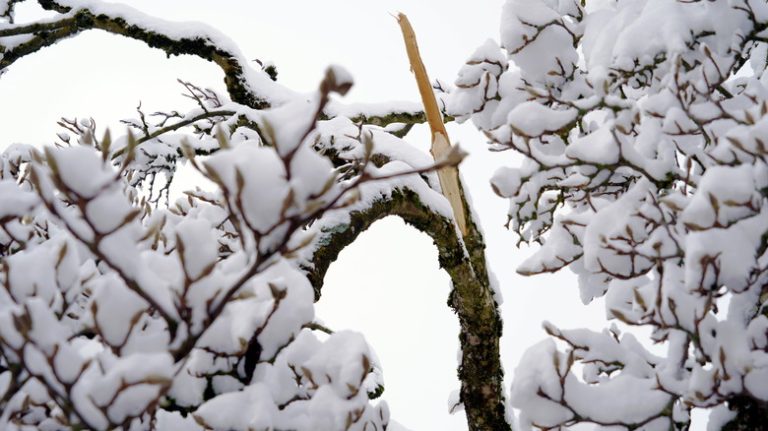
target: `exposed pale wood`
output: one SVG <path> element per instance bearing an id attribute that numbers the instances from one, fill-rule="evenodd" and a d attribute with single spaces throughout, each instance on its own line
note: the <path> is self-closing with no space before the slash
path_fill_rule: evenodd
<path id="1" fill-rule="evenodd" d="M 432 136 L 431 153 L 436 161 L 445 157 L 451 152 L 451 145 L 448 134 L 445 128 L 442 115 L 437 103 L 427 72 L 420 55 L 414 30 L 405 14 L 399 13 L 397 17 L 403 36 L 412 72 L 414 73 Z M 438 176 L 442 191 L 450 203 L 457 223 L 463 236 L 467 236 L 467 219 L 459 183 L 459 175 L 457 167 L 449 166 L 438 170 Z"/>

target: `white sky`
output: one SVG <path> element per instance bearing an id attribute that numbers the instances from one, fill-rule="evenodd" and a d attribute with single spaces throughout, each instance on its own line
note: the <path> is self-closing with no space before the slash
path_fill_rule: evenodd
<path id="1" fill-rule="evenodd" d="M 487 38 L 497 38 L 502 0 L 463 1 L 459 0 L 386 1 L 360 0 L 298 0 L 276 1 L 131 0 L 123 2 L 161 18 L 179 21 L 204 21 L 233 38 L 249 58 L 275 61 L 281 82 L 294 90 L 309 91 L 315 88 L 329 62 L 344 65 L 357 81 L 347 100 L 356 101 L 418 100 L 418 94 L 408 66 L 398 26 L 390 13 L 406 12 L 415 28 L 424 60 L 431 77 L 451 82 L 466 58 Z M 456 378 L 458 322 L 446 303 L 449 279 L 438 267 L 436 251 L 428 238 L 394 218 L 377 223 L 340 257 L 327 274 L 324 295 L 317 307 L 319 317 L 334 329 L 350 328 L 363 332 L 383 363 L 386 387 L 385 395 L 394 419 L 415 430 L 466 430 L 464 413 L 451 417 L 446 413 L 449 393 L 460 386 Z M 0 149 L 14 142 L 51 143 L 57 130 L 56 121 L 61 116 L 92 116 L 100 124 L 119 130 L 118 119 L 134 116 L 139 100 L 148 111 L 191 108 L 175 79 L 180 78 L 223 91 L 222 74 L 216 66 L 193 57 L 166 59 L 164 54 L 135 41 L 91 31 L 15 63 L 0 79 Z M 574 276 L 569 271 L 555 276 L 519 277 L 513 270 L 531 250 L 515 248 L 515 237 L 504 229 L 507 203 L 492 193 L 487 181 L 498 166 L 518 160 L 508 155 L 487 152 L 484 139 L 469 126 L 449 125 L 449 134 L 472 154 L 460 168 L 485 231 L 490 263 L 504 295 L 502 357 L 508 383 L 524 349 L 545 336 L 540 323 L 545 319 L 563 327 L 603 327 L 602 303 L 581 307 Z M 424 129 L 411 131 L 408 141 L 426 150 L 428 143 Z M 21 7 L 19 19 L 40 16 L 34 8 Z"/>

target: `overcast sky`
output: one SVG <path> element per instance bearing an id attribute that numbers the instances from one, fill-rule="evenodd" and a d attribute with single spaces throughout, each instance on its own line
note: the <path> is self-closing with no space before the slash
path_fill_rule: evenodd
<path id="1" fill-rule="evenodd" d="M 272 1 L 137 0 L 124 2 L 150 14 L 173 21 L 202 21 L 217 28 L 235 40 L 249 58 L 275 61 L 281 82 L 294 90 L 309 91 L 316 87 L 328 63 L 345 65 L 357 81 L 347 100 L 355 101 L 419 100 L 417 90 L 408 66 L 398 26 L 391 14 L 401 11 L 408 15 L 416 31 L 424 61 L 432 78 L 452 81 L 466 58 L 487 38 L 497 38 L 502 0 L 464 1 L 457 0 L 387 1 L 298 0 Z M 319 317 L 334 329 L 354 329 L 363 332 L 383 363 L 386 387 L 385 395 L 395 419 L 414 430 L 466 430 L 464 414 L 451 417 L 447 412 L 449 393 L 460 386 L 456 378 L 458 321 L 446 305 L 450 278 L 438 268 L 436 251 L 430 239 L 394 218 L 378 223 L 342 254 L 327 275 L 323 297 L 317 307 Z M 0 80 L 0 149 L 14 142 L 51 143 L 57 130 L 56 121 L 61 116 L 93 116 L 98 123 L 119 130 L 118 119 L 134 116 L 139 100 L 149 112 L 175 109 L 182 111 L 192 107 L 180 94 L 177 77 L 223 91 L 222 76 L 219 68 L 193 57 L 166 59 L 164 54 L 135 41 L 91 31 L 15 63 Z M 515 237 L 504 229 L 507 203 L 493 194 L 487 182 L 497 166 L 520 161 L 508 155 L 487 152 L 484 139 L 469 126 L 449 125 L 449 134 L 472 154 L 460 168 L 486 235 L 488 257 L 504 294 L 502 356 L 508 383 L 524 349 L 545 336 L 540 323 L 545 319 L 563 327 L 603 327 L 602 303 L 582 307 L 573 275 L 569 273 L 523 279 L 513 269 L 532 250 L 515 248 Z M 429 143 L 424 128 L 413 130 L 407 140 L 425 150 Z M 20 7 L 19 20 L 33 19 L 42 13 L 34 8 Z M 180 183 L 176 188 L 193 186 L 189 183 Z"/>

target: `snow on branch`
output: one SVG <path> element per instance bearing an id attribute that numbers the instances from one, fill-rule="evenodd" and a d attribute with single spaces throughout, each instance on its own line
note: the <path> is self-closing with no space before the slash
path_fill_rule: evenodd
<path id="1" fill-rule="evenodd" d="M 293 93 L 273 82 L 266 72 L 253 69 L 233 42 L 215 30 L 200 24 L 190 25 L 169 22 L 147 16 L 130 7 L 96 1 L 66 1 L 40 0 L 41 7 L 59 12 L 62 16 L 51 21 L 26 25 L 0 27 L 0 44 L 5 48 L 0 63 L 0 71 L 20 58 L 86 30 L 96 29 L 142 41 L 150 46 L 164 50 L 169 56 L 185 54 L 194 55 L 215 63 L 224 70 L 226 87 L 233 101 L 254 108 L 261 108 L 285 102 Z M 12 36 L 10 40 L 3 38 Z"/>

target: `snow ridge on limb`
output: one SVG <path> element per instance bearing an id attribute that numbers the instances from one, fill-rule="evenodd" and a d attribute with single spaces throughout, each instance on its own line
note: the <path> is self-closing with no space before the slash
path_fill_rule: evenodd
<path id="1" fill-rule="evenodd" d="M 293 93 L 272 81 L 266 72 L 253 69 L 243 55 L 230 39 L 216 31 L 201 24 L 189 25 L 173 23 L 148 16 L 127 6 L 96 1 L 54 0 L 39 0 L 43 8 L 61 13 L 61 17 L 51 21 L 0 29 L 0 37 L 26 35 L 22 42 L 7 46 L 0 61 L 0 70 L 5 68 L 20 58 L 86 30 L 98 29 L 145 42 L 150 46 L 164 50 L 169 55 L 191 54 L 216 63 L 225 72 L 225 83 L 233 100 L 241 104 L 255 108 L 262 108 L 285 102 L 293 97 Z"/>
<path id="2" fill-rule="evenodd" d="M 499 169 L 492 181 L 495 192 L 510 202 L 509 225 L 523 242 L 541 242 L 541 248 L 517 270 L 526 276 L 569 268 L 578 274 L 578 287 L 583 303 L 605 296 L 607 317 L 617 321 L 606 331 L 562 330 L 546 323 L 545 329 L 565 350 L 548 340 L 531 348 L 516 371 L 511 390 L 512 406 L 520 410 L 520 426 L 552 429 L 586 422 L 616 429 L 688 429 L 692 409 L 710 409 L 712 426 L 730 429 L 761 429 L 768 408 L 766 339 L 768 204 L 768 149 L 764 141 L 768 102 L 765 31 L 768 27 L 768 8 L 764 2 L 740 1 L 693 2 L 652 0 L 625 2 L 531 1 L 508 0 L 502 12 L 501 47 L 491 40 L 477 50 L 461 70 L 447 107 L 460 120 L 470 119 L 486 134 L 494 151 L 512 150 L 525 156 L 522 165 Z M 667 349 L 661 357 L 653 354 L 631 334 L 621 332 L 622 325 L 650 328 L 650 341 Z"/>

